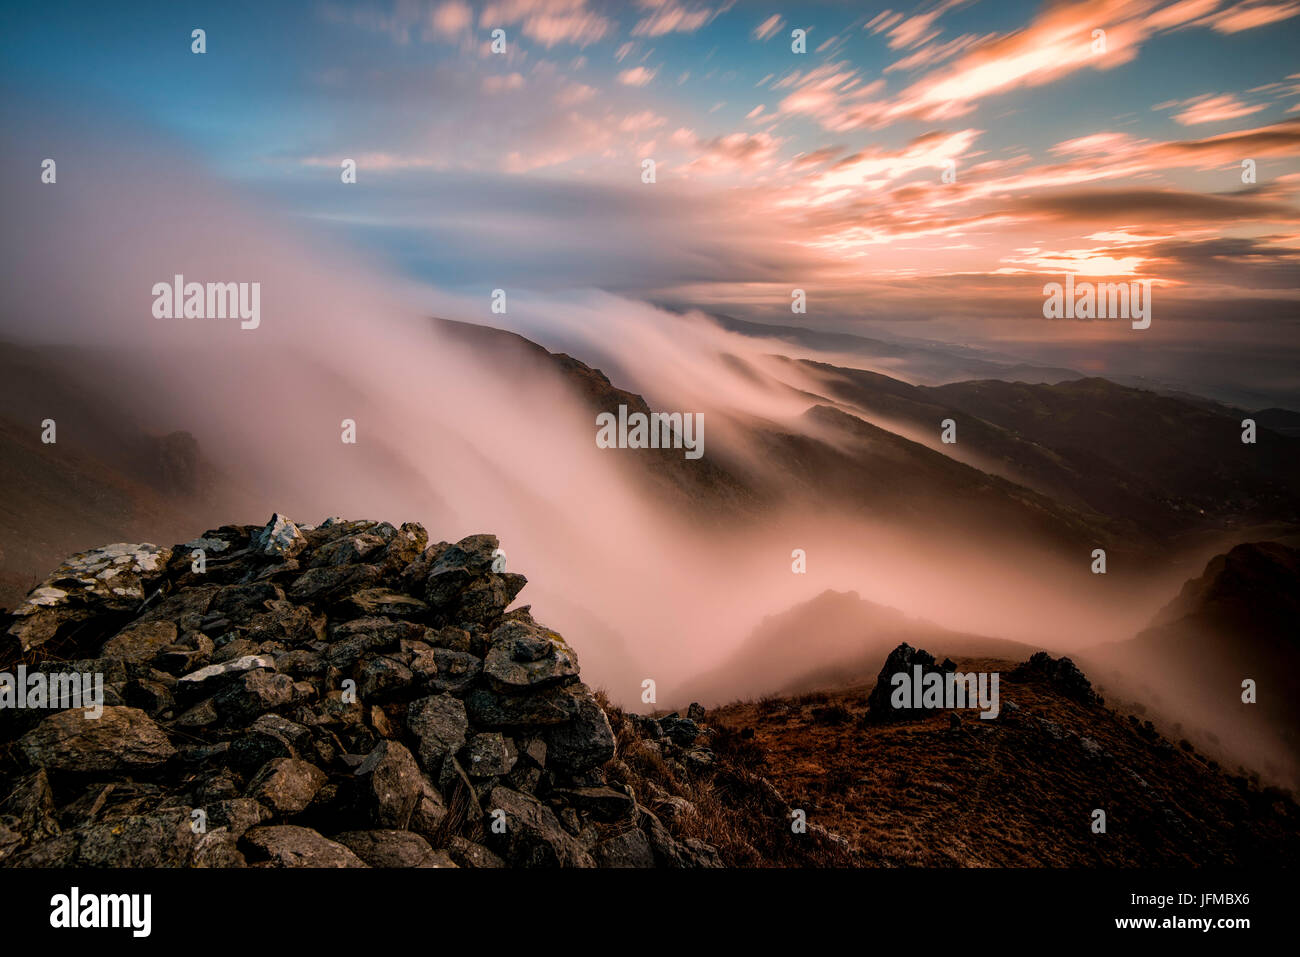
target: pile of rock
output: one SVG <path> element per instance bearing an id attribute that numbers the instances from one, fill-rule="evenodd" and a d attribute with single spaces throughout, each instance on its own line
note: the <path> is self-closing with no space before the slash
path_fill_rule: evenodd
<path id="1" fill-rule="evenodd" d="M 527 579 L 504 570 L 496 538 L 487 534 L 430 546 L 421 525 L 334 520 L 302 527 L 276 514 L 266 526 L 225 526 L 171 549 L 147 545 L 112 545 L 70 558 L 11 617 L 4 660 L 36 674 L 102 674 L 105 708 L 98 719 L 79 708 L 0 711 L 0 864 L 24 866 L 484 866 L 716 865 L 717 854 L 698 840 L 678 841 L 627 787 L 609 786 L 603 769 L 615 756 L 615 738 L 604 710 L 579 678 L 578 656 L 560 635 L 533 620 L 527 607 L 506 612 Z M 686 741 L 690 728 L 669 723 L 660 732 Z"/>

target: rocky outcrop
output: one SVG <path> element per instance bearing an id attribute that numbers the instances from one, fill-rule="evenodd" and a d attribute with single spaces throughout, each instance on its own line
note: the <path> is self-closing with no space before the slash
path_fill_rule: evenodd
<path id="1" fill-rule="evenodd" d="M 874 687 L 868 698 L 868 715 L 870 720 L 880 722 L 897 721 L 926 716 L 931 713 L 923 709 L 895 708 L 891 700 L 895 687 L 892 680 L 896 674 L 905 674 L 912 678 L 915 667 L 920 666 L 922 676 L 933 673 L 943 675 L 955 670 L 955 665 L 947 659 L 940 666 L 931 654 L 923 649 L 917 649 L 906 643 L 901 643 L 888 656 L 878 676 Z"/>
<path id="2" fill-rule="evenodd" d="M 103 710 L 97 718 L 81 707 L 0 710 L 0 771 L 0 864 L 19 866 L 398 867 L 603 866 L 717 866 L 717 852 L 696 838 L 676 838 L 626 787 L 605 779 L 617 745 L 606 711 L 580 679 L 578 653 L 563 637 L 533 619 L 527 606 L 507 611 L 527 579 L 492 567 L 499 543 L 491 534 L 432 544 L 421 525 L 331 519 L 311 527 L 275 514 L 266 526 L 225 526 L 176 547 L 114 544 L 69 558 L 8 620 L 3 660 L 39 676 L 64 672 L 103 676 Z M 695 720 L 673 718 L 655 731 L 688 745 L 699 733 Z"/>
<path id="3" fill-rule="evenodd" d="M 1101 703 L 1102 699 L 1094 692 L 1090 681 L 1068 656 L 1055 659 L 1045 652 L 1037 652 L 1014 669 L 1009 676 L 1016 680 L 1039 680 L 1050 685 L 1063 696 L 1081 703 Z"/>

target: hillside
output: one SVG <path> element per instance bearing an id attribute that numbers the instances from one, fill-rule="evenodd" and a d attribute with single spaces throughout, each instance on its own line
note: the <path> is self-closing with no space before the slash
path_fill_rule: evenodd
<path id="1" fill-rule="evenodd" d="M 1300 618 L 1300 550 L 1275 542 L 1242 544 L 1210 560 L 1201 575 L 1186 582 L 1178 596 L 1156 614 L 1149 627 L 1131 640 L 1084 649 L 1079 655 L 1114 694 L 1140 703 L 1162 719 L 1169 733 L 1184 736 L 1209 753 L 1260 770 L 1266 779 L 1300 788 L 1300 642 L 1296 626 Z M 1242 681 L 1251 678 L 1257 686 L 1257 703 L 1244 704 Z"/>
<path id="2" fill-rule="evenodd" d="M 910 385 L 880 374 L 814 362 L 801 362 L 828 397 L 894 426 L 936 435 L 939 421 L 951 417 L 957 424 L 958 443 L 944 450 L 961 460 L 1030 487 L 1093 518 L 1106 516 L 1134 535 L 1167 544 L 1166 536 L 1206 528 L 1226 529 L 1244 525 L 1300 522 L 1300 495 L 1293 478 L 1300 469 L 1300 441 L 1282 432 L 1269 431 L 1277 416 L 1260 421 L 1257 444 L 1241 443 L 1241 417 L 1225 407 L 1179 399 L 1092 378 L 1046 384 L 981 380 L 931 387 Z"/>
<path id="3" fill-rule="evenodd" d="M 139 424 L 127 411 L 120 392 L 129 386 L 104 371 L 114 364 L 75 349 L 38 350 L 0 342 L 0 478 L 0 608 L 13 607 L 40 578 L 66 555 L 106 541 L 136 540 L 150 536 L 191 537 L 203 527 L 195 511 L 229 512 L 238 494 L 229 476 L 205 458 L 196 437 L 184 431 L 156 435 Z M 43 421 L 55 421 L 55 443 L 42 442 Z"/>
<path id="4" fill-rule="evenodd" d="M 420 525 L 330 520 L 302 527 L 276 514 L 266 526 L 223 526 L 178 547 L 116 544 L 71 557 L 8 618 L 0 668 L 21 675 L 24 698 L 59 674 L 101 674 L 104 697 L 42 699 L 0 711 L 0 865 L 23 867 L 294 867 L 1142 866 L 1297 862 L 1299 812 L 1287 795 L 1225 774 L 1186 744 L 1177 748 L 1137 718 L 1107 710 L 1067 659 L 959 658 L 961 669 L 1002 672 L 996 719 L 940 712 L 918 718 L 869 710 L 871 685 L 650 716 L 627 714 L 581 682 L 578 640 L 571 642 L 512 605 L 527 579 L 494 566 L 498 542 L 490 534 L 431 544 Z M 874 685 L 918 652 L 902 644 L 888 655 Z M 1108 814 L 1105 835 L 1090 830 L 1096 808 Z M 828 595 L 819 604 L 851 608 L 855 597 Z M 192 565 L 195 548 L 209 556 L 201 571 Z M 898 620 L 888 609 L 871 609 L 883 621 Z"/>
<path id="5" fill-rule="evenodd" d="M 891 866 L 970 867 L 1164 867 L 1222 865 L 1295 865 L 1300 862 L 1300 808 L 1280 791 L 1258 788 L 1243 776 L 1229 776 L 1210 759 L 1165 740 L 1147 723 L 1076 696 L 1071 687 L 1030 672 L 1017 676 L 1015 661 L 1001 658 L 959 658 L 960 671 L 1000 672 L 1001 714 L 994 720 L 942 712 L 917 720 L 883 724 L 868 721 L 867 698 L 875 682 L 835 692 L 765 698 L 712 710 L 707 718 L 754 744 L 752 772 L 766 777 L 789 805 L 807 811 L 807 820 L 841 836 L 860 858 Z M 1095 809 L 1106 811 L 1106 834 L 1092 833 Z"/>
<path id="6" fill-rule="evenodd" d="M 974 541 L 990 534 L 1083 555 L 1099 541 L 1108 541 L 1117 555 L 1135 550 L 1127 527 L 1097 513 L 1079 509 L 875 425 L 816 394 L 805 393 L 808 407 L 797 423 L 784 423 L 752 415 L 734 415 L 727 430 L 712 427 L 708 456 L 690 463 L 679 454 L 648 449 L 631 464 L 632 474 L 661 501 L 694 520 L 733 525 L 785 508 L 802 507 L 825 514 L 843 513 L 900 524 L 920 531 L 950 533 L 954 527 Z M 507 378 L 528 371 L 557 375 L 591 412 L 613 411 L 621 404 L 646 412 L 654 401 L 615 387 L 603 373 L 568 355 L 552 353 L 518 335 L 492 328 L 439 320 L 438 329 L 471 345 Z M 764 376 L 760 384 L 775 394 L 790 394 L 790 386 Z M 879 377 L 899 389 L 911 389 L 906 384 Z"/>
<path id="7" fill-rule="evenodd" d="M 708 455 L 692 462 L 674 450 L 643 450 L 638 455 L 608 457 L 668 520 L 732 533 L 784 512 L 850 517 L 958 542 L 998 541 L 1003 550 L 1047 547 L 1072 565 L 1102 542 L 1129 580 L 1182 560 L 1170 544 L 1193 543 L 1197 551 L 1261 526 L 1256 536 L 1282 537 L 1297 525 L 1296 474 L 1300 441 L 1272 432 L 1262 419 L 1259 445 L 1241 446 L 1235 422 L 1218 406 L 1157 395 L 1093 379 L 1035 385 L 987 381 L 921 388 L 877 373 L 788 359 L 758 366 L 729 356 L 734 368 L 775 399 L 805 403 L 803 415 L 785 422 L 736 411 L 710 419 Z M 0 393 L 6 412 L 0 423 L 0 607 L 10 606 L 62 556 L 102 541 L 190 537 L 219 516 L 241 514 L 255 497 L 237 487 L 238 463 L 226 474 L 203 455 L 204 434 L 155 434 L 138 423 L 131 407 L 166 405 L 161 384 L 148 382 L 146 372 L 107 371 L 127 364 L 79 350 L 34 350 L 6 343 L 0 350 Z M 598 369 L 503 330 L 438 319 L 438 334 L 471 350 L 505 393 L 524 378 L 557 382 L 592 414 L 624 406 L 648 412 L 656 399 L 623 390 Z M 411 467 L 398 450 L 375 448 L 371 457 L 446 511 L 434 478 Z M 957 420 L 959 443 L 948 447 L 935 441 L 939 421 Z M 40 423 L 48 416 L 59 422 L 57 446 L 40 443 Z M 520 407 L 518 427 L 551 410 Z M 519 483 L 508 489 L 512 499 L 528 503 L 529 487 Z M 592 430 L 592 420 L 570 413 L 574 431 Z"/>
<path id="8" fill-rule="evenodd" d="M 775 502 L 770 493 L 743 474 L 721 449 L 711 449 L 707 456 L 690 462 L 674 449 L 645 449 L 627 465 L 629 474 L 660 502 L 690 515 L 694 521 L 724 522 L 748 519 Z M 590 420 L 574 423 L 575 428 L 594 430 L 594 414 L 627 405 L 629 412 L 649 413 L 651 409 L 644 397 L 616 387 L 604 373 L 564 353 L 552 353 L 528 339 L 503 329 L 437 318 L 434 326 L 440 333 L 472 348 L 477 356 L 487 359 L 504 384 L 521 377 L 544 376 L 560 381 L 592 416 Z"/>

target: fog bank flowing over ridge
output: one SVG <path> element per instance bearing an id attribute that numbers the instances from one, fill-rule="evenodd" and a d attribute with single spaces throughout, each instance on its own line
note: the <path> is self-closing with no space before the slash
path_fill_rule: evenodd
<path id="1" fill-rule="evenodd" d="M 814 401 L 754 380 L 733 362 L 766 369 L 771 344 L 727 332 L 697 316 L 678 316 L 598 291 L 539 297 L 512 288 L 502 265 L 510 313 L 493 317 L 487 288 L 473 301 L 395 279 L 350 251 L 327 247 L 208 179 L 155 143 L 148 171 L 138 164 L 140 144 L 85 143 L 85 130 L 62 142 L 43 141 L 42 150 L 79 158 L 61 167 L 58 186 L 32 191 L 11 170 L 30 161 L 7 146 L 0 190 L 10 221 L 0 283 L 0 321 L 4 340 L 103 350 L 121 387 L 111 398 L 155 430 L 185 429 L 250 492 L 245 515 L 195 515 L 195 532 L 228 521 L 263 521 L 274 509 L 308 523 L 329 515 L 423 521 L 436 541 L 488 530 L 499 535 L 510 566 L 533 579 L 520 599 L 575 642 L 592 682 L 608 685 L 614 698 L 635 703 L 641 677 L 654 677 L 664 689 L 725 657 L 761 619 L 832 587 L 967 631 L 1060 645 L 1128 635 L 1155 607 L 1101 607 L 1057 581 L 1055 563 L 1040 555 L 1031 584 L 1003 590 L 1026 565 L 1027 554 L 975 542 L 926 540 L 834 514 L 777 514 L 732 531 L 696 528 L 652 502 L 628 480 L 628 458 L 637 452 L 597 449 L 594 420 L 554 377 L 502 377 L 486 358 L 439 333 L 430 315 L 521 329 L 542 342 L 581 343 L 581 359 L 602 368 L 617 386 L 643 392 L 654 409 L 706 413 L 706 456 L 726 448 L 752 470 L 765 466 L 729 423 L 755 417 L 795 432 L 814 430 L 798 418 Z M 244 331 L 236 320 L 154 319 L 150 289 L 178 274 L 197 282 L 261 282 L 261 325 Z M 813 555 L 808 576 L 790 574 L 794 547 Z M 358 444 L 340 443 L 340 422 L 356 420 Z M 75 442 L 77 422 L 59 422 L 60 438 Z"/>

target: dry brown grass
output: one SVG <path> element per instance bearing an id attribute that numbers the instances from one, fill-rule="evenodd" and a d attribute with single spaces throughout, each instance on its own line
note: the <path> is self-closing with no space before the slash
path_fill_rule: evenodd
<path id="1" fill-rule="evenodd" d="M 791 843 L 765 828 L 771 812 L 744 789 L 754 774 L 769 779 L 791 805 L 805 809 L 809 820 L 849 839 L 854 863 L 941 866 L 1173 866 L 1216 864 L 1294 864 L 1300 861 L 1300 810 L 1286 793 L 1221 773 L 1203 756 L 1165 741 L 1153 729 L 1099 705 L 1078 704 L 1035 682 L 1008 679 L 1014 661 L 965 658 L 962 671 L 1000 671 L 1003 717 L 989 722 L 966 712 L 959 728 L 950 728 L 947 712 L 913 722 L 881 726 L 864 721 L 869 686 L 788 699 L 737 703 L 709 712 L 708 723 L 718 730 L 719 771 L 712 788 L 726 797 L 711 825 L 733 840 L 732 858 L 740 863 Z M 1107 810 L 1108 834 L 1096 836 L 1089 827 L 1093 808 Z M 1096 741 L 1104 755 L 1090 756 L 1080 738 Z M 718 779 L 730 781 L 736 790 L 726 791 Z M 1009 714 L 1008 700 L 1021 707 Z"/>
<path id="2" fill-rule="evenodd" d="M 790 808 L 766 778 L 770 771 L 767 754 L 755 740 L 743 738 L 738 730 L 717 726 L 703 740 L 716 756 L 715 765 L 702 771 L 688 770 L 679 762 L 666 759 L 638 735 L 620 708 L 611 705 L 599 691 L 598 697 L 609 716 L 617 738 L 617 757 L 605 767 L 609 781 L 632 786 L 640 802 L 655 812 L 665 805 L 657 791 L 688 800 L 695 810 L 663 821 L 677 839 L 696 838 L 715 847 L 725 865 L 741 867 L 845 867 L 873 863 L 814 830 L 800 834 L 792 832 Z"/>

